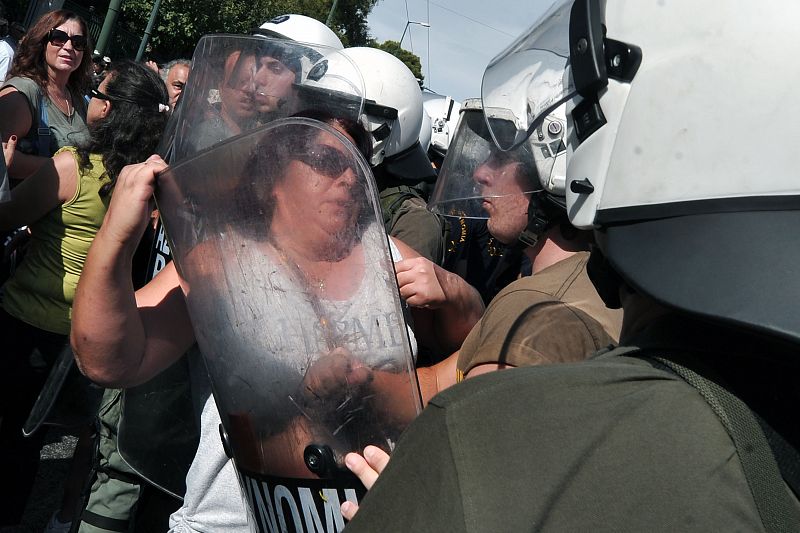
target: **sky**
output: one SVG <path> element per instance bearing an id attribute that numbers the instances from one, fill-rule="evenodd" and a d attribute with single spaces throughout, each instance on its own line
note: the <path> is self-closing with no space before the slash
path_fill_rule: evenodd
<path id="1" fill-rule="evenodd" d="M 489 61 L 536 21 L 539 16 L 552 4 L 552 0 L 380 0 L 368 18 L 371 35 L 379 41 L 400 40 L 408 20 L 429 23 L 429 28 L 410 23 L 402 42 L 403 48 L 412 51 L 420 57 L 425 78 L 424 86 L 440 94 L 451 96 L 460 102 L 467 98 L 479 97 L 482 74 Z"/>

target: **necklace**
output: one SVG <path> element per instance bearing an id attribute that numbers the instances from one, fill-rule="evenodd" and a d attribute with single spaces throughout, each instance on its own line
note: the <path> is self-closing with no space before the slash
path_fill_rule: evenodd
<path id="1" fill-rule="evenodd" d="M 275 241 L 271 239 L 271 244 L 278 254 L 281 263 L 291 271 L 297 277 L 300 283 L 304 283 L 307 287 L 302 287 L 303 292 L 307 295 L 308 301 L 312 308 L 319 324 L 329 350 L 333 350 L 338 345 L 340 345 L 339 338 L 332 323 L 319 298 L 315 291 L 309 289 L 316 284 L 321 292 L 325 290 L 325 283 L 323 278 L 312 276 L 303 269 L 296 260 L 290 258 L 286 251 Z"/>
<path id="2" fill-rule="evenodd" d="M 63 114 L 71 121 L 75 111 L 74 106 L 71 106 L 70 99 L 71 99 L 71 95 L 67 89 L 66 95 L 60 98 L 54 94 L 52 90 L 48 86 L 48 94 L 50 99 Z M 62 108 L 61 103 L 62 99 L 64 107 L 66 108 Z"/>

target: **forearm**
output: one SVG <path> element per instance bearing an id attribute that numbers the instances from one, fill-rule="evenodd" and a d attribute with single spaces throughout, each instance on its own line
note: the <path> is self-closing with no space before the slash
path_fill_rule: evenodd
<path id="1" fill-rule="evenodd" d="M 455 352 L 448 357 L 431 367 L 422 367 L 417 369 L 417 375 L 421 393 L 423 406 L 426 406 L 433 397 L 440 392 L 453 385 L 457 382 L 456 372 L 459 352 Z"/>
<path id="2" fill-rule="evenodd" d="M 12 162 L 8 170 L 10 177 L 17 180 L 22 180 L 32 175 L 51 158 L 27 154 L 20 152 L 18 149 L 14 154 Z"/>
<path id="3" fill-rule="evenodd" d="M 443 304 L 433 310 L 433 324 L 439 345 L 448 353 L 457 350 L 484 312 L 485 307 L 478 291 L 459 276 L 437 266 L 434 271 L 445 295 L 445 300 Z"/>
<path id="4" fill-rule="evenodd" d="M 131 259 L 135 248 L 128 244 L 115 241 L 101 227 L 88 254 L 74 300 L 71 339 L 77 362 L 82 372 L 95 382 L 108 386 L 127 386 L 135 379 L 143 358 L 146 343 L 143 324 L 138 311 L 131 280 Z"/>

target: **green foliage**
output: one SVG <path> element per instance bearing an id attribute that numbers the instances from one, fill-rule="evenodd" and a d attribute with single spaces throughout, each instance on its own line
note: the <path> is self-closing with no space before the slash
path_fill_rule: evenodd
<path id="1" fill-rule="evenodd" d="M 379 44 L 373 44 L 373 46 L 390 53 L 402 61 L 411 71 L 418 80 L 421 85 L 424 78 L 421 67 L 421 59 L 414 53 L 401 48 L 400 43 L 396 41 L 389 40 Z"/>
<path id="2" fill-rule="evenodd" d="M 202 35 L 213 33 L 246 33 L 270 19 L 281 14 L 294 13 L 305 14 L 325 23 L 332 4 L 332 0 L 162 0 L 156 25 L 151 36 L 150 45 L 156 56 L 165 59 L 190 56 L 197 42 Z M 367 17 L 378 0 L 338 0 L 337 8 L 331 25 L 347 47 L 366 45 L 370 39 L 368 32 Z M 122 20 L 131 32 L 141 35 L 146 27 L 149 15 L 153 5 L 153 0 L 124 0 L 122 8 Z"/>

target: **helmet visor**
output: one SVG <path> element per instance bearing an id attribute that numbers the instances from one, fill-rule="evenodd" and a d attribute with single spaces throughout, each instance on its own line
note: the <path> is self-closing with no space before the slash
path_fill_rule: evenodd
<path id="1" fill-rule="evenodd" d="M 429 209 L 436 213 L 447 216 L 488 219 L 491 213 L 486 208 L 493 202 L 497 204 L 509 198 L 517 198 L 541 190 L 531 143 L 525 143 L 509 151 L 499 150 L 493 141 L 487 123 L 491 125 L 500 135 L 513 138 L 515 130 L 508 110 L 488 109 L 484 120 L 484 114 L 477 102 L 467 102 L 461 111 L 462 115 L 441 170 L 435 189 L 429 202 Z"/>
<path id="2" fill-rule="evenodd" d="M 490 62 L 484 73 L 482 84 L 482 100 L 484 108 L 504 108 L 510 110 L 515 134 L 509 135 L 504 131 L 499 131 L 490 123 L 486 122 L 493 139 L 502 150 L 508 150 L 520 144 L 532 134 L 547 115 L 576 94 L 575 87 L 569 72 L 569 25 L 572 0 L 563 0 L 556 3 L 527 31 Z"/>

